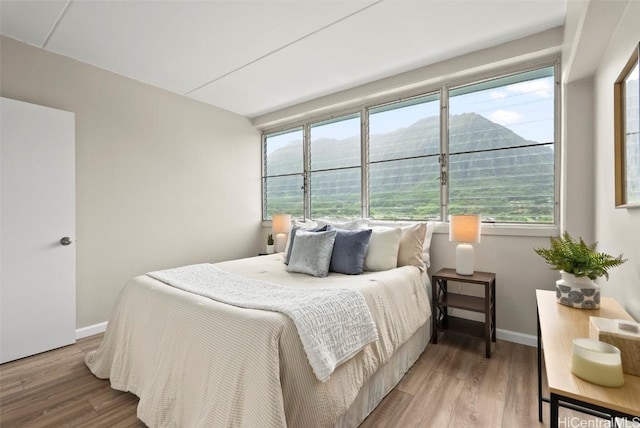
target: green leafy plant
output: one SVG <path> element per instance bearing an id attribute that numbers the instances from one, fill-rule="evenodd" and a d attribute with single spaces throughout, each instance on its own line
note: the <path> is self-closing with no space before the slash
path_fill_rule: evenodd
<path id="1" fill-rule="evenodd" d="M 274 245 L 274 241 L 273 236 L 272 234 L 268 234 L 267 239 L 267 245 Z"/>
<path id="2" fill-rule="evenodd" d="M 609 278 L 608 269 L 621 265 L 627 259 L 622 259 L 622 255 L 615 257 L 605 253 L 598 253 L 596 250 L 597 242 L 591 245 L 587 245 L 581 237 L 577 242 L 565 231 L 563 235 L 556 238 L 550 237 L 551 246 L 549 249 L 541 248 L 534 248 L 534 251 L 543 258 L 554 270 L 561 270 L 579 277 L 587 277 L 594 280 L 602 276 Z"/>

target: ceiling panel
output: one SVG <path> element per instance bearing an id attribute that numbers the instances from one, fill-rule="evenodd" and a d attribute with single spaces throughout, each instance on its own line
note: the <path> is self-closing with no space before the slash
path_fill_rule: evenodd
<path id="1" fill-rule="evenodd" d="M 0 3 L 0 30 L 2 34 L 6 35 L 18 40 L 40 47 L 42 47 L 47 36 L 64 9 L 67 2 L 66 0 L 60 1 L 10 1 L 2 0 Z"/>
<path id="2" fill-rule="evenodd" d="M 361 1 L 331 1 L 331 8 L 323 1 L 132 1 L 125 2 L 115 1 L 98 2 L 89 1 L 73 1 L 47 46 L 52 51 L 155 85 L 183 94 L 194 89 L 316 30 L 370 3 Z"/>

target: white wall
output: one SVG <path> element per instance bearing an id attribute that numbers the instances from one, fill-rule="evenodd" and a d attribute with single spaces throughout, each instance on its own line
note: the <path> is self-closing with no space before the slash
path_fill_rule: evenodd
<path id="1" fill-rule="evenodd" d="M 559 275 L 550 269 L 538 255 L 534 253 L 533 247 L 547 247 L 550 240 L 546 237 L 534 237 L 483 235 L 480 243 L 474 244 L 475 270 L 496 272 L 496 321 L 498 329 L 518 334 L 536 335 L 536 308 L 535 289 L 552 290 Z M 435 233 L 433 239 L 431 249 L 432 265 L 430 269 L 431 274 L 444 267 L 455 267 L 455 248 L 457 243 L 448 241 L 448 233 Z M 466 285 L 462 289 L 464 293 L 482 295 L 480 286 Z M 519 339 L 510 334 L 508 338 L 514 341 Z M 467 318 L 478 319 L 470 314 Z M 506 338 L 499 333 L 499 338 Z"/>
<path id="2" fill-rule="evenodd" d="M 77 288 L 77 326 L 82 327 L 108 320 L 117 295 L 127 280 L 150 270 L 200 262 L 217 261 L 255 255 L 261 245 L 257 238 L 261 226 L 260 187 L 260 135 L 244 117 L 6 38 L 1 37 L 1 96 L 74 112 L 76 116 Z"/>
<path id="3" fill-rule="evenodd" d="M 601 250 L 616 255 L 623 253 L 628 262 L 612 271 L 609 281 L 599 281 L 603 288 L 603 294 L 615 297 L 635 318 L 640 320 L 640 208 L 632 209 L 615 209 L 614 204 L 614 161 L 613 84 L 640 40 L 640 1 L 629 1 L 626 9 L 601 60 L 594 79 L 595 95 L 595 201 L 596 205 L 595 216 L 595 235 Z"/>
<path id="4" fill-rule="evenodd" d="M 561 200 L 566 214 L 561 229 L 566 230 L 574 237 L 582 237 L 586 242 L 591 243 L 595 241 L 594 224 L 594 215 L 595 201 L 594 192 L 595 178 L 593 173 L 594 153 L 593 121 L 594 109 L 593 80 L 586 78 L 563 85 L 562 123 L 563 127 L 562 131 L 564 144 L 562 151 L 562 161 L 563 169 L 568 172 L 563 175 L 563 182 Z"/>

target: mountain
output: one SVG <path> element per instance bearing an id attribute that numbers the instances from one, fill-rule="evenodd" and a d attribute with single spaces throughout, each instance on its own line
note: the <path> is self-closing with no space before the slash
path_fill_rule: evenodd
<path id="1" fill-rule="evenodd" d="M 553 141 L 545 145 L 526 140 L 512 131 L 475 113 L 451 116 L 449 123 L 449 196 L 451 213 L 472 212 L 503 222 L 553 222 L 554 164 Z M 370 206 L 371 216 L 375 218 L 400 218 L 421 219 L 438 217 L 440 203 L 439 172 L 440 133 L 438 117 L 426 117 L 409 126 L 388 133 L 370 135 L 369 159 L 371 163 L 369 178 Z M 311 174 L 313 217 L 345 215 L 360 216 L 360 142 L 358 136 L 342 139 L 323 138 L 312 141 L 311 161 L 312 171 L 334 168 L 355 167 L 351 169 L 316 172 Z M 269 154 L 268 160 L 268 176 L 302 171 L 301 142 L 293 142 Z M 291 185 L 283 186 L 268 183 L 268 212 L 291 208 L 285 201 L 301 201 L 301 179 L 297 178 Z"/>

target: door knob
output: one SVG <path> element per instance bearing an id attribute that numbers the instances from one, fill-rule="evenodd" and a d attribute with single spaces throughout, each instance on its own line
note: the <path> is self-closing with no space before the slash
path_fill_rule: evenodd
<path id="1" fill-rule="evenodd" d="M 70 245 L 72 242 L 71 238 L 68 237 L 64 237 L 60 239 L 60 243 L 64 246 Z"/>

